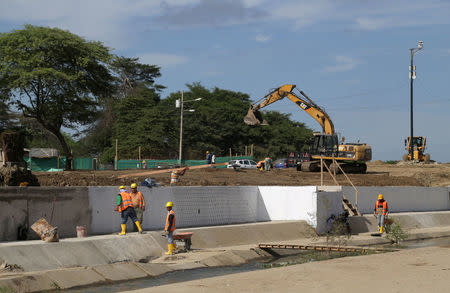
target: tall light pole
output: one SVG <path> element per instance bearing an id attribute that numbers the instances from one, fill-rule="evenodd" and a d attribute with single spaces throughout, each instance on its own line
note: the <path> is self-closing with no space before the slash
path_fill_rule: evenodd
<path id="1" fill-rule="evenodd" d="M 418 47 L 416 48 L 411 48 L 410 51 L 411 60 L 410 67 L 409 75 L 410 81 L 410 134 L 409 147 L 410 157 L 412 161 L 414 159 L 413 152 L 413 82 L 416 77 L 416 74 L 415 67 L 413 64 L 413 58 L 415 54 L 423 48 L 423 41 L 419 41 L 418 43 Z"/>
<path id="2" fill-rule="evenodd" d="M 182 151 L 183 141 L 182 143 L 183 135 L 183 114 L 185 110 L 184 109 L 184 103 L 189 102 L 196 101 L 200 101 L 201 99 L 202 98 L 193 99 L 195 100 L 184 101 L 184 93 L 182 90 L 181 95 L 181 100 L 177 99 L 176 102 L 176 108 L 180 108 L 180 129 L 179 148 L 179 162 L 180 168 L 182 165 Z M 193 109 L 189 109 L 185 111 L 194 112 L 195 110 Z"/>

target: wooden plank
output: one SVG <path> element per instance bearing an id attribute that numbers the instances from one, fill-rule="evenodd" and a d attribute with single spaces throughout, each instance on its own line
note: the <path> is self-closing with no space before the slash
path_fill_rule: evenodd
<path id="1" fill-rule="evenodd" d="M 159 170 L 147 171 L 143 172 L 126 174 L 118 176 L 119 179 L 131 177 L 136 176 L 142 176 L 158 174 L 166 173 L 170 173 L 173 171 L 179 171 L 185 168 L 186 167 L 184 167 L 180 168 L 167 169 Z M 214 166 L 221 166 L 229 164 L 227 163 L 220 163 L 218 164 L 212 164 L 193 166 L 188 168 L 187 170 L 199 169 L 206 168 Z"/>

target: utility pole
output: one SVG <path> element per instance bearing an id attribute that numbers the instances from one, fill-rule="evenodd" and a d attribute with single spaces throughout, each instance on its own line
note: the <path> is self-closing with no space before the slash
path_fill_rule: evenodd
<path id="1" fill-rule="evenodd" d="M 419 41 L 418 46 L 417 48 L 411 48 L 410 51 L 410 70 L 409 74 L 410 82 L 410 137 L 409 144 L 410 160 L 414 160 L 413 131 L 413 82 L 416 77 L 416 72 L 415 67 L 413 63 L 413 60 L 414 54 L 421 50 L 423 47 L 423 41 Z"/>
<path id="2" fill-rule="evenodd" d="M 183 128 L 183 118 L 184 98 L 184 94 L 182 90 L 181 92 L 181 96 L 180 109 L 181 107 L 180 116 L 180 130 L 179 149 L 179 162 L 180 168 L 182 165 L 182 146 Z"/>

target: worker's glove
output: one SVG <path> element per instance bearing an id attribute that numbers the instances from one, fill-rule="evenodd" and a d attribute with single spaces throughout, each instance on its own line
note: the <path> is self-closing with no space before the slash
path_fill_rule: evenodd
<path id="1" fill-rule="evenodd" d="M 119 210 L 118 206 L 115 206 L 114 209 L 114 211 L 119 211 Z"/>

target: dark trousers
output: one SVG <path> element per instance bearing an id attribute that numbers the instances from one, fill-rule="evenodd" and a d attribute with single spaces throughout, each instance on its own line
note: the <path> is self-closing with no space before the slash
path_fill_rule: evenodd
<path id="1" fill-rule="evenodd" d="M 133 207 L 129 207 L 122 211 L 121 216 L 121 224 L 126 224 L 128 217 L 131 218 L 131 219 L 134 224 L 137 220 L 138 221 L 136 214 L 136 213 Z"/>

